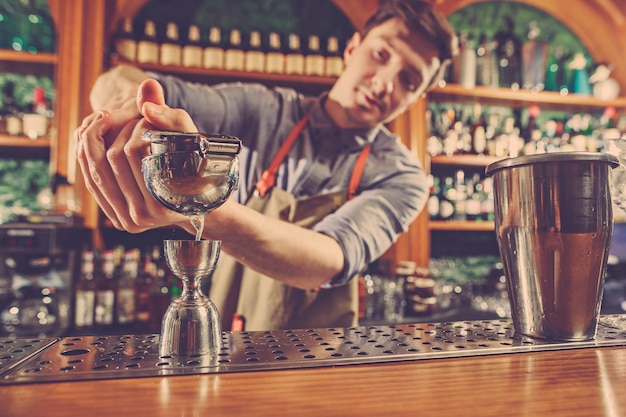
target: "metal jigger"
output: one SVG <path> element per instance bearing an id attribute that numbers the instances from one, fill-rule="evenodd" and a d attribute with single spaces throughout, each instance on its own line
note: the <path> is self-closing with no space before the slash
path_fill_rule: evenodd
<path id="1" fill-rule="evenodd" d="M 238 155 L 242 144 L 237 138 L 220 135 L 208 135 L 193 133 L 148 131 L 143 134 L 143 140 L 150 142 L 151 155 L 142 159 L 142 170 L 146 186 L 156 200 L 169 209 L 190 216 L 201 216 L 221 206 L 236 188 L 238 180 Z M 168 265 L 174 274 L 183 281 L 183 293 L 170 304 L 162 320 L 159 350 L 160 356 L 216 357 L 222 345 L 222 334 L 219 314 L 215 305 L 200 289 L 202 281 L 210 277 L 214 270 L 219 256 L 222 241 L 208 240 L 165 240 L 164 245 L 164 254 Z"/>

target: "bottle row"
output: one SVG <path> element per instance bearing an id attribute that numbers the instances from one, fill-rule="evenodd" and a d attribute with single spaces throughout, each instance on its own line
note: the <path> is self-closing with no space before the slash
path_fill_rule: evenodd
<path id="1" fill-rule="evenodd" d="M 486 107 L 477 104 L 470 106 L 431 105 L 428 116 L 430 133 L 427 142 L 427 151 L 431 156 L 444 155 L 450 156 L 464 154 L 487 155 L 497 157 L 510 157 L 560 151 L 598 151 L 603 149 L 607 140 L 619 138 L 626 134 L 626 118 L 623 114 L 617 118 L 615 108 L 608 107 L 601 114 L 581 113 L 555 113 L 542 115 L 538 106 L 532 105 L 523 110 L 514 110 L 497 107 Z"/>
<path id="2" fill-rule="evenodd" d="M 1 95 L 0 106 L 0 134 L 21 135 L 34 139 L 41 137 L 49 136 L 52 119 L 54 115 L 52 108 L 52 100 L 50 96 L 54 94 L 52 80 L 48 77 L 38 77 L 26 75 L 10 74 L 0 74 L 0 89 Z"/>
<path id="3" fill-rule="evenodd" d="M 74 312 L 73 329 L 83 331 L 104 331 L 133 326 L 141 327 L 143 331 L 151 330 L 158 331 L 163 316 L 173 297 L 180 295 L 183 284 L 169 270 L 162 259 L 160 246 L 156 245 L 149 250 L 130 249 L 126 250 L 121 246 L 100 252 L 88 250 L 82 252 L 80 274 L 75 284 L 74 295 Z"/>
<path id="4" fill-rule="evenodd" d="M 427 201 L 427 211 L 431 220 L 451 221 L 494 221 L 494 206 L 493 177 L 482 177 L 478 172 L 470 176 L 463 170 L 458 170 L 452 175 L 446 175 L 438 176 L 429 174 L 428 178 L 429 190 L 429 197 Z"/>
<path id="5" fill-rule="evenodd" d="M 519 39 L 514 32 L 514 24 L 512 20 L 504 30 L 497 31 L 490 39 L 484 32 L 473 36 L 466 32 L 460 33 L 460 52 L 454 61 L 447 80 L 462 85 L 467 88 L 473 88 L 477 85 L 517 89 L 558 91 L 562 94 L 572 93 L 584 95 L 593 95 L 598 98 L 608 100 L 616 98 L 619 94 L 619 86 L 614 79 L 610 78 L 611 65 L 599 65 L 595 66 L 585 51 L 565 51 L 563 47 L 557 44 L 552 45 L 547 39 L 541 39 L 541 31 L 535 21 L 530 21 L 526 39 Z"/>
<path id="6" fill-rule="evenodd" d="M 142 64 L 154 64 L 267 73 L 338 77 L 343 69 L 343 61 L 339 38 L 331 35 L 323 41 L 319 35 L 309 35 L 305 42 L 297 33 L 290 33 L 286 38 L 277 32 L 263 33 L 254 29 L 247 33 L 235 28 L 228 31 L 214 26 L 203 32 L 198 25 L 188 25 L 185 37 L 181 36 L 178 24 L 173 22 L 167 24 L 162 36 L 157 35 L 157 26 L 154 21 L 149 20 L 145 21 L 141 36 L 136 36 L 132 19 L 125 19 L 113 42 L 113 52 L 122 59 Z"/>

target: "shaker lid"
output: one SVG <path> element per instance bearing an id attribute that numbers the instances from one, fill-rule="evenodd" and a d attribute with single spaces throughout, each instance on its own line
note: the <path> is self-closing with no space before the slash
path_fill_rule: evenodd
<path id="1" fill-rule="evenodd" d="M 505 158 L 488 165 L 485 170 L 485 174 L 489 176 L 500 169 L 517 167 L 526 165 L 544 163 L 575 161 L 598 162 L 604 162 L 609 164 L 611 168 L 619 167 L 619 159 L 615 156 L 611 154 L 602 152 L 583 152 L 578 151 L 574 152 L 559 152 L 539 154 L 520 156 L 521 157 Z"/>

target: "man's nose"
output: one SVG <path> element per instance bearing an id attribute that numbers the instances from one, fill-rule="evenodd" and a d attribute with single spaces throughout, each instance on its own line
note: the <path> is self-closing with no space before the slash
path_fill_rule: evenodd
<path id="1" fill-rule="evenodd" d="M 388 94 L 392 93 L 394 88 L 393 77 L 388 71 L 378 71 L 374 76 L 371 81 L 372 92 L 377 98 L 381 98 Z"/>

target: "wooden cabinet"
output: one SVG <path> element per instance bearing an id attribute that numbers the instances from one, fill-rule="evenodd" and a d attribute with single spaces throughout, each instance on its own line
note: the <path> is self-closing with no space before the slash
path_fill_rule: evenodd
<path id="1" fill-rule="evenodd" d="M 122 18 L 133 16 L 148 0 L 48 0 L 58 31 L 58 44 L 56 62 L 58 98 L 56 111 L 57 117 L 58 143 L 53 148 L 52 162 L 57 172 L 73 178 L 75 169 L 71 140 L 72 132 L 82 119 L 91 112 L 88 99 L 90 89 L 98 74 L 112 64 L 105 55 L 107 43 Z M 594 62 L 610 62 L 615 65 L 614 76 L 626 93 L 626 37 L 615 35 L 623 32 L 626 27 L 626 7 L 621 0 L 571 0 L 565 8 L 560 1 L 522 0 L 521 2 L 542 10 L 564 23 L 584 44 L 593 56 Z M 431 160 L 426 157 L 425 142 L 427 135 L 424 116 L 429 100 L 479 101 L 483 104 L 497 103 L 515 107 L 533 103 L 567 111 L 591 109 L 609 105 L 626 109 L 626 97 L 606 103 L 583 97 L 561 97 L 556 94 L 481 88 L 466 90 L 459 86 L 449 85 L 433 91 L 390 125 L 391 129 L 401 136 L 412 151 L 418 155 L 427 169 L 433 164 L 449 163 L 443 160 Z M 386 255 L 390 260 L 410 259 L 423 266 L 427 266 L 430 256 L 430 234 L 432 229 L 450 229 L 466 231 L 486 227 L 453 223 L 445 224 L 430 223 L 426 213 L 422 213 L 408 231 Z M 332 83 L 331 79 L 288 77 L 268 78 L 264 76 L 239 73 L 212 72 L 178 68 L 168 68 L 174 73 L 186 76 L 209 76 L 218 79 L 252 79 L 302 88 L 324 89 Z M 358 30 L 376 7 L 378 0 L 333 0 Z M 100 244 L 98 231 L 101 225 L 98 207 L 82 185 L 80 175 L 76 175 L 76 185 L 82 197 L 82 213 L 88 226 L 95 230 L 95 245 Z M 438 0 L 435 5 L 447 15 L 481 0 Z M 455 159 L 454 163 L 479 163 Z"/>

